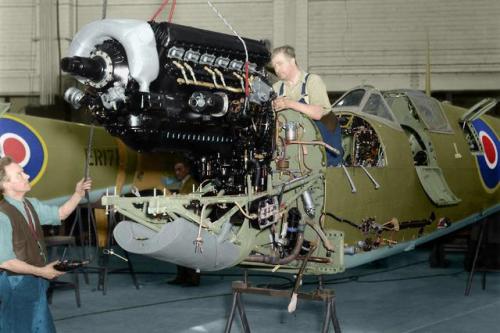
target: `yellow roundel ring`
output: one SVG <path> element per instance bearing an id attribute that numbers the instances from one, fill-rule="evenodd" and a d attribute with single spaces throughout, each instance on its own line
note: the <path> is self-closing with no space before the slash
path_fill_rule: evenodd
<path id="1" fill-rule="evenodd" d="M 38 182 L 45 172 L 48 160 L 48 153 L 46 143 L 36 129 L 26 122 L 12 115 L 4 115 L 0 120 L 0 156 L 10 155 L 16 163 L 18 163 L 30 177 L 30 184 L 33 186 Z"/>

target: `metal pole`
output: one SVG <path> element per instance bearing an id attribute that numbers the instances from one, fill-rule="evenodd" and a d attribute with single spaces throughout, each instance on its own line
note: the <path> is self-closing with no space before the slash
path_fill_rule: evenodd
<path id="1" fill-rule="evenodd" d="M 469 296 L 473 279 L 473 275 L 474 275 L 478 257 L 482 243 L 484 233 L 485 225 L 487 222 L 487 220 L 481 224 L 479 237 L 478 240 L 474 257 L 466 288 L 465 292 L 465 296 Z"/>
<path id="2" fill-rule="evenodd" d="M 331 319 L 333 323 L 334 331 L 336 333 L 341 333 L 341 330 L 336 313 L 335 297 L 333 295 L 331 299 L 330 298 L 331 308 Z"/>
<path id="3" fill-rule="evenodd" d="M 322 330 L 321 332 L 323 333 L 327 333 L 328 332 L 331 315 L 331 308 L 330 310 L 331 305 L 329 300 L 326 300 L 325 302 L 326 306 L 325 313 Z"/>
<path id="4" fill-rule="evenodd" d="M 234 319 L 234 316 L 237 304 L 237 299 L 238 301 L 237 294 L 239 292 L 235 291 L 233 293 L 233 298 L 232 305 L 229 317 L 225 328 L 224 333 L 229 333 L 231 330 L 232 323 Z"/>
<path id="5" fill-rule="evenodd" d="M 244 333 L 250 333 L 250 330 L 248 321 L 246 316 L 241 298 L 241 294 L 238 292 L 236 298 L 237 296 L 237 305 L 240 316 L 242 322 L 243 330 Z"/>

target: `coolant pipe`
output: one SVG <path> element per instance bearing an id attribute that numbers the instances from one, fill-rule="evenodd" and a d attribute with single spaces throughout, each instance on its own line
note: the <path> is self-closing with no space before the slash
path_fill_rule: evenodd
<path id="1" fill-rule="evenodd" d="M 261 172 L 259 163 L 254 159 L 250 159 L 247 163 L 253 165 L 255 169 L 255 178 L 253 184 L 254 187 L 257 187 L 259 183 Z"/>
<path id="2" fill-rule="evenodd" d="M 262 263 L 274 265 L 284 265 L 289 263 L 297 258 L 300 252 L 304 239 L 304 232 L 305 226 L 302 222 L 298 227 L 298 234 L 295 246 L 292 252 L 287 257 L 281 258 L 275 256 L 263 255 L 251 255 L 246 258 L 245 261 Z"/>

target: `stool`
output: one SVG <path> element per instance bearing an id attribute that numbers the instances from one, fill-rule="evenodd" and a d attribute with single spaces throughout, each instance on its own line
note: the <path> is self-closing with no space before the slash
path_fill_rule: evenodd
<path id="1" fill-rule="evenodd" d="M 51 304 L 52 300 L 53 293 L 55 289 L 74 289 L 75 293 L 77 307 L 81 307 L 79 284 L 78 269 L 75 269 L 68 273 L 72 275 L 72 282 L 59 281 L 56 279 L 50 281 L 49 286 L 47 291 L 47 295 L 49 304 Z M 45 238 L 45 242 L 47 249 L 49 253 L 49 258 L 57 258 L 57 248 L 64 248 L 64 253 L 71 252 L 71 248 L 75 246 L 75 238 L 72 236 L 49 236 Z"/>

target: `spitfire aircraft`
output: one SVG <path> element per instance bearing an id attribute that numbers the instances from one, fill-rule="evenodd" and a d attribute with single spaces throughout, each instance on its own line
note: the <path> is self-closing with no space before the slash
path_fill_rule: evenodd
<path id="1" fill-rule="evenodd" d="M 102 205 L 126 218 L 114 230 L 115 239 L 124 250 L 204 271 L 215 271 L 236 265 L 295 273 L 306 262 L 306 274 L 336 274 L 348 268 L 404 251 L 497 213 L 500 209 L 500 168 L 498 163 L 500 120 L 486 114 L 497 102 L 487 98 L 469 109 L 460 108 L 413 90 L 380 91 L 370 86 L 359 86 L 347 92 L 332 105 L 342 131 L 342 147 L 332 147 L 324 142 L 318 129 L 312 120 L 294 111 L 275 112 L 272 107 L 273 92 L 265 67 L 271 55 L 263 42 L 170 23 L 106 19 L 88 24 L 79 31 L 72 41 L 68 56 L 60 61 L 63 70 L 77 78 L 83 86 L 68 89 L 64 97 L 76 107 L 88 110 L 102 127 L 95 145 L 117 151 L 112 160 L 118 165 L 137 156 L 135 152 L 165 156 L 172 152 L 182 152 L 192 163 L 192 168 L 200 183 L 189 195 L 170 195 L 159 186 L 150 196 L 123 197 L 115 190 L 102 197 Z M 65 124 L 53 133 L 56 144 L 70 141 L 77 134 Z M 96 166 L 92 176 L 115 182 L 119 167 L 101 174 Z M 327 165 L 326 152 L 342 154 L 342 164 Z M 120 140 L 114 141 L 104 134 L 104 130 Z M 72 153 L 60 151 L 61 157 Z M 53 163 L 64 164 L 64 158 Z"/>

